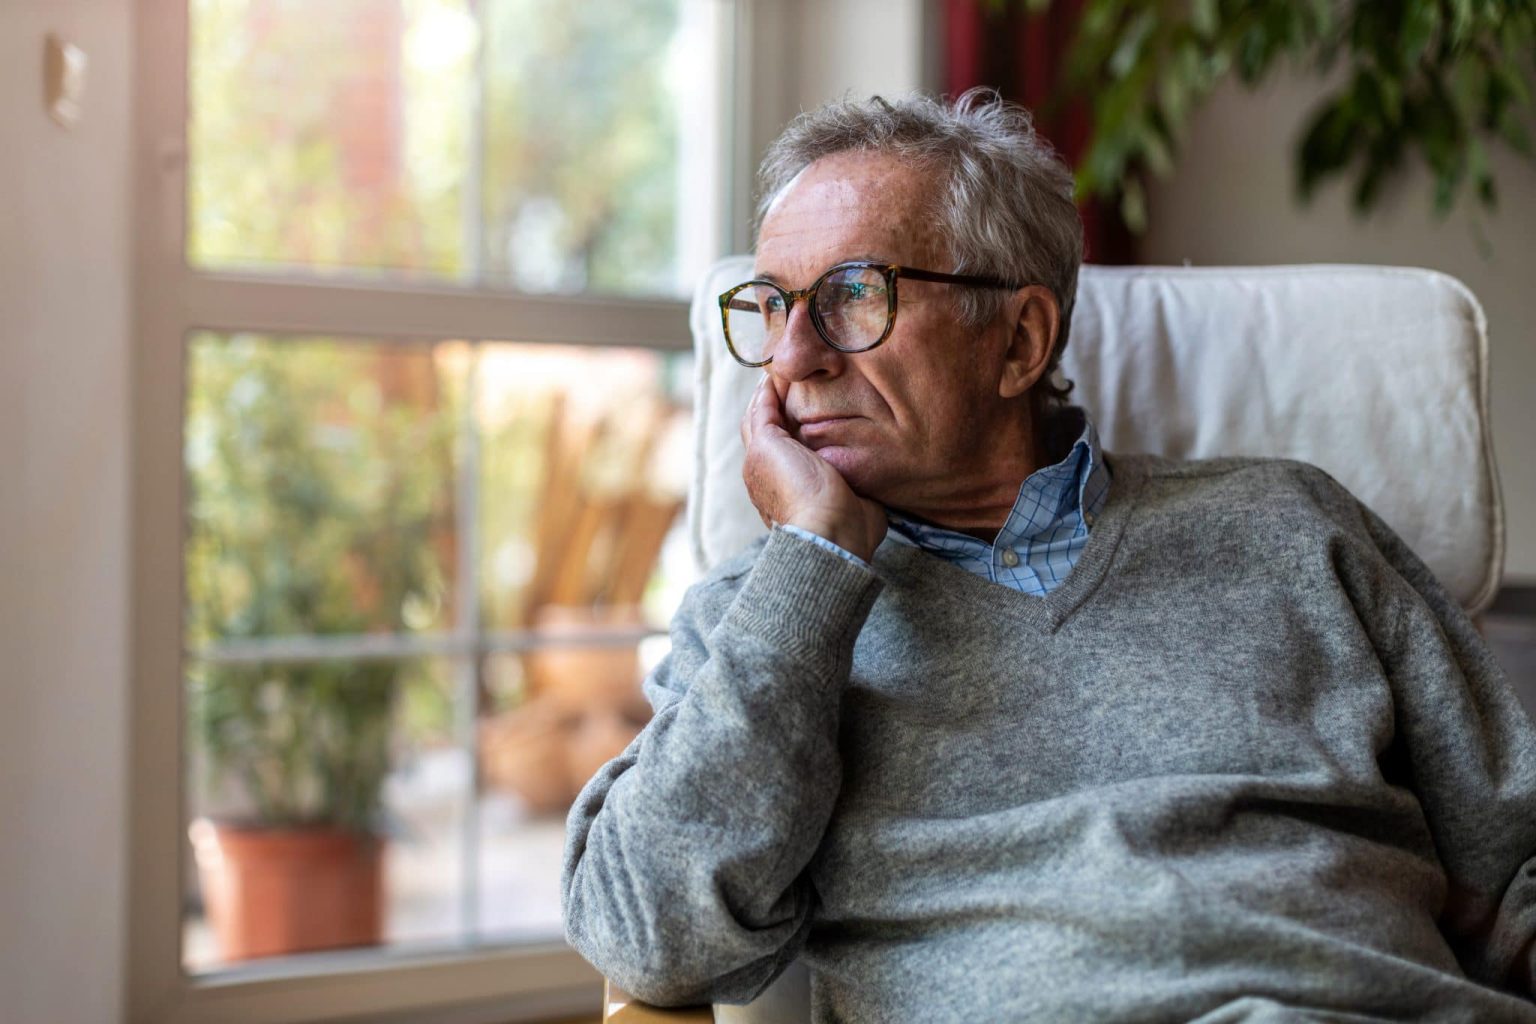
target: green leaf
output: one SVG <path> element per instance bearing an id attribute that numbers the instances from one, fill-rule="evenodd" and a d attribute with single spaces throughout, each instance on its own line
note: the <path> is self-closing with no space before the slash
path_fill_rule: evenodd
<path id="1" fill-rule="evenodd" d="M 1374 202 L 1379 191 L 1382 180 L 1382 169 L 1375 165 L 1367 165 L 1362 171 L 1353 193 L 1351 204 L 1355 214 L 1365 214 Z"/>
<path id="2" fill-rule="evenodd" d="M 1409 0 L 1404 6 L 1402 23 L 1399 30 L 1399 55 L 1403 67 L 1412 68 L 1422 60 L 1439 27 L 1440 9 L 1438 0 Z"/>
<path id="3" fill-rule="evenodd" d="M 1142 54 L 1143 47 L 1156 25 L 1157 19 L 1155 11 L 1150 8 L 1144 8 L 1134 16 L 1122 34 L 1118 45 L 1109 59 L 1108 66 L 1110 73 L 1117 78 L 1126 78 L 1136 65 Z"/>
<path id="4" fill-rule="evenodd" d="M 1434 193 L 1433 208 L 1437 216 L 1443 217 L 1453 205 L 1459 176 L 1450 171 L 1444 171 L 1436 174 L 1434 182 Z"/>
<path id="5" fill-rule="evenodd" d="M 1473 61 L 1464 60 L 1456 62 L 1446 80 L 1450 96 L 1462 120 L 1470 123 L 1485 121 L 1489 108 L 1499 106 L 1504 101 L 1500 89 L 1488 76 L 1485 66 Z"/>
<path id="6" fill-rule="evenodd" d="M 1496 186 L 1491 172 L 1487 149 L 1480 141 L 1473 139 L 1468 146 L 1467 171 L 1479 200 L 1484 207 L 1492 210 L 1496 205 Z"/>
<path id="7" fill-rule="evenodd" d="M 1243 35 L 1238 47 L 1236 57 L 1236 64 L 1239 75 L 1243 82 L 1250 85 L 1255 83 L 1266 66 L 1269 42 L 1263 30 L 1256 26 Z"/>
<path id="8" fill-rule="evenodd" d="M 1362 68 L 1357 73 L 1352 86 L 1353 105 L 1365 119 L 1380 121 L 1386 116 L 1387 106 L 1383 91 L 1380 86 L 1381 78 L 1367 69 Z"/>
<path id="9" fill-rule="evenodd" d="M 1451 14 L 1446 34 L 1447 45 L 1454 50 L 1459 50 L 1470 37 L 1474 19 L 1473 0 L 1448 0 Z"/>
<path id="10" fill-rule="evenodd" d="M 1190 84 L 1187 78 L 1182 77 L 1177 71 L 1168 70 L 1158 79 L 1158 102 L 1165 118 L 1171 125 L 1182 125 L 1187 115 Z"/>
<path id="11" fill-rule="evenodd" d="M 1306 13 L 1309 17 L 1309 24 L 1312 37 L 1322 42 L 1326 42 L 1335 28 L 1335 14 L 1336 4 L 1331 0 L 1312 0 L 1306 9 Z"/>
<path id="12" fill-rule="evenodd" d="M 1139 182 L 1133 178 L 1127 178 L 1123 184 L 1120 206 L 1121 217 L 1132 232 L 1139 235 L 1144 233 L 1147 225 L 1147 211 L 1145 194 Z"/>
<path id="13" fill-rule="evenodd" d="M 1104 42 L 1113 40 L 1124 6 L 1123 0 L 1091 0 L 1084 8 L 1079 30 L 1080 39 Z"/>
<path id="14" fill-rule="evenodd" d="M 1496 183 L 1491 174 L 1486 174 L 1476 180 L 1476 189 L 1479 200 L 1484 207 L 1492 212 L 1497 206 L 1497 192 Z"/>
<path id="15" fill-rule="evenodd" d="M 1191 11 L 1191 24 L 1198 37 L 1208 40 L 1215 36 L 1219 27 L 1218 0 L 1192 0 Z"/>
<path id="16" fill-rule="evenodd" d="M 1304 200 L 1309 199 L 1319 181 L 1346 165 L 1356 152 L 1360 139 L 1356 126 L 1354 109 L 1347 96 L 1341 96 L 1326 105 L 1315 114 L 1304 132 L 1298 153 L 1298 182 L 1300 194 Z"/>
<path id="17" fill-rule="evenodd" d="M 1159 177 L 1167 177 L 1173 170 L 1173 157 L 1171 148 L 1163 133 L 1149 120 L 1140 123 L 1137 139 L 1148 167 Z"/>

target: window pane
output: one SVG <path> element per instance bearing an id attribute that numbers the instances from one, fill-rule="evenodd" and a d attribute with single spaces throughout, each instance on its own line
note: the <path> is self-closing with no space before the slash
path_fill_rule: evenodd
<path id="1" fill-rule="evenodd" d="M 505 286 L 527 291 L 683 295 L 717 250 L 722 234 L 716 196 L 721 160 L 717 42 L 724 6 L 710 0 L 395 0 L 190 0 L 188 258 L 198 268 L 402 274 L 406 277 Z"/>
<path id="2" fill-rule="evenodd" d="M 637 350 L 595 350 L 495 344 L 483 346 L 477 366 L 477 420 L 481 428 L 482 608 L 487 627 L 497 631 L 532 631 L 541 644 L 532 650 L 492 655 L 485 663 L 481 759 L 482 778 L 480 923 L 491 942 L 558 937 L 562 934 L 558 885 L 565 816 L 577 793 L 601 764 L 618 755 L 650 717 L 639 682 L 656 657 L 654 630 L 664 629 L 693 572 L 681 513 L 691 462 L 691 420 L 688 410 L 692 358 Z"/>
<path id="3" fill-rule="evenodd" d="M 664 628 L 692 570 L 680 528 L 690 469 L 691 433 L 688 390 L 692 380 L 692 357 L 641 350 L 490 344 L 481 347 L 477 373 L 477 418 L 481 431 L 482 600 L 484 624 L 498 630 L 544 629 L 564 632 Z"/>
<path id="4" fill-rule="evenodd" d="M 188 819 L 202 874 L 188 877 L 186 963 L 199 971 L 255 957 L 343 946 L 559 940 L 559 881 L 564 816 L 579 789 L 601 764 L 621 752 L 650 716 L 639 683 L 665 647 L 664 626 L 693 575 L 681 515 L 689 468 L 691 356 L 645 350 L 444 341 L 423 345 L 203 332 L 190 339 L 185 427 L 188 526 L 186 547 Z M 230 889 L 280 883 L 301 893 L 284 899 L 325 906 L 331 930 L 272 923 L 256 940 L 229 931 L 242 912 Z M 226 880 L 250 847 L 286 844 L 295 834 L 325 861 L 258 882 Z M 381 890 L 361 924 L 327 901 Z M 339 881 L 337 861 L 365 866 L 361 880 Z M 478 729 L 480 763 L 473 772 L 470 729 Z"/>
<path id="5" fill-rule="evenodd" d="M 484 791 L 481 798 L 481 924 L 488 936 L 509 941 L 534 941 L 563 935 L 559 885 L 564 834 L 563 810 L 569 807 L 573 789 L 587 780 L 571 762 L 580 709 L 528 698 L 524 656 L 500 655 L 487 659 L 486 676 L 488 701 L 480 738 Z"/>
<path id="6" fill-rule="evenodd" d="M 186 566 L 189 646 L 272 637 L 440 631 L 452 624 L 455 549 L 455 444 L 468 346 L 446 345 L 419 348 L 318 339 L 199 334 L 190 343 L 185 452 L 189 502 Z"/>
<path id="7" fill-rule="evenodd" d="M 472 785 L 467 761 L 453 734 L 454 670 L 449 661 L 194 662 L 188 679 L 189 830 L 194 853 L 185 914 L 184 961 L 190 970 L 207 970 L 250 959 L 324 949 L 457 940 L 463 932 L 461 876 L 463 821 Z"/>

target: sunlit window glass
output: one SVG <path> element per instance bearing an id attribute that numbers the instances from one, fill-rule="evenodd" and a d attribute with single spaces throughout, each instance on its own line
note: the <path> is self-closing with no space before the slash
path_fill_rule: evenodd
<path id="1" fill-rule="evenodd" d="M 529 292 L 682 295 L 720 247 L 720 62 L 717 55 L 723 5 L 705 0 L 333 0 L 191 0 L 187 253 L 192 266 L 210 270 L 379 275 L 505 287 Z"/>
<path id="2" fill-rule="evenodd" d="M 198 972 L 267 957 L 343 948 L 560 941 L 559 872 L 564 817 L 581 784 L 632 740 L 650 716 L 639 681 L 667 648 L 663 627 L 693 575 L 680 528 L 690 432 L 687 355 L 633 349 L 447 341 L 434 344 L 201 332 L 190 338 L 184 428 L 186 489 L 186 840 L 193 854 L 184 903 L 184 963 Z"/>

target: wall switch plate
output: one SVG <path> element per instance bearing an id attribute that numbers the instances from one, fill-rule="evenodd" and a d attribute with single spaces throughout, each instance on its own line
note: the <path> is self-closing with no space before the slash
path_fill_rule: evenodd
<path id="1" fill-rule="evenodd" d="M 86 85 L 88 58 L 84 50 L 50 34 L 45 41 L 45 97 L 48 114 L 63 127 L 71 130 L 79 121 L 83 112 L 83 99 Z"/>

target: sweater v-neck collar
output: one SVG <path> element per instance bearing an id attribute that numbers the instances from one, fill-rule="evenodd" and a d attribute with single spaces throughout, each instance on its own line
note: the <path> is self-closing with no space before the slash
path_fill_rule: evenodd
<path id="1" fill-rule="evenodd" d="M 1113 478 L 1107 501 L 1099 515 L 1076 565 L 1061 584 L 1043 597 L 1027 594 L 988 580 L 910 544 L 887 538 L 875 552 L 874 567 L 885 576 L 913 580 L 942 579 L 945 585 L 983 599 L 998 612 L 1031 629 L 1047 634 L 1054 633 L 1105 579 L 1115 551 L 1144 484 L 1147 474 L 1139 459 L 1106 451 L 1102 454 Z"/>

